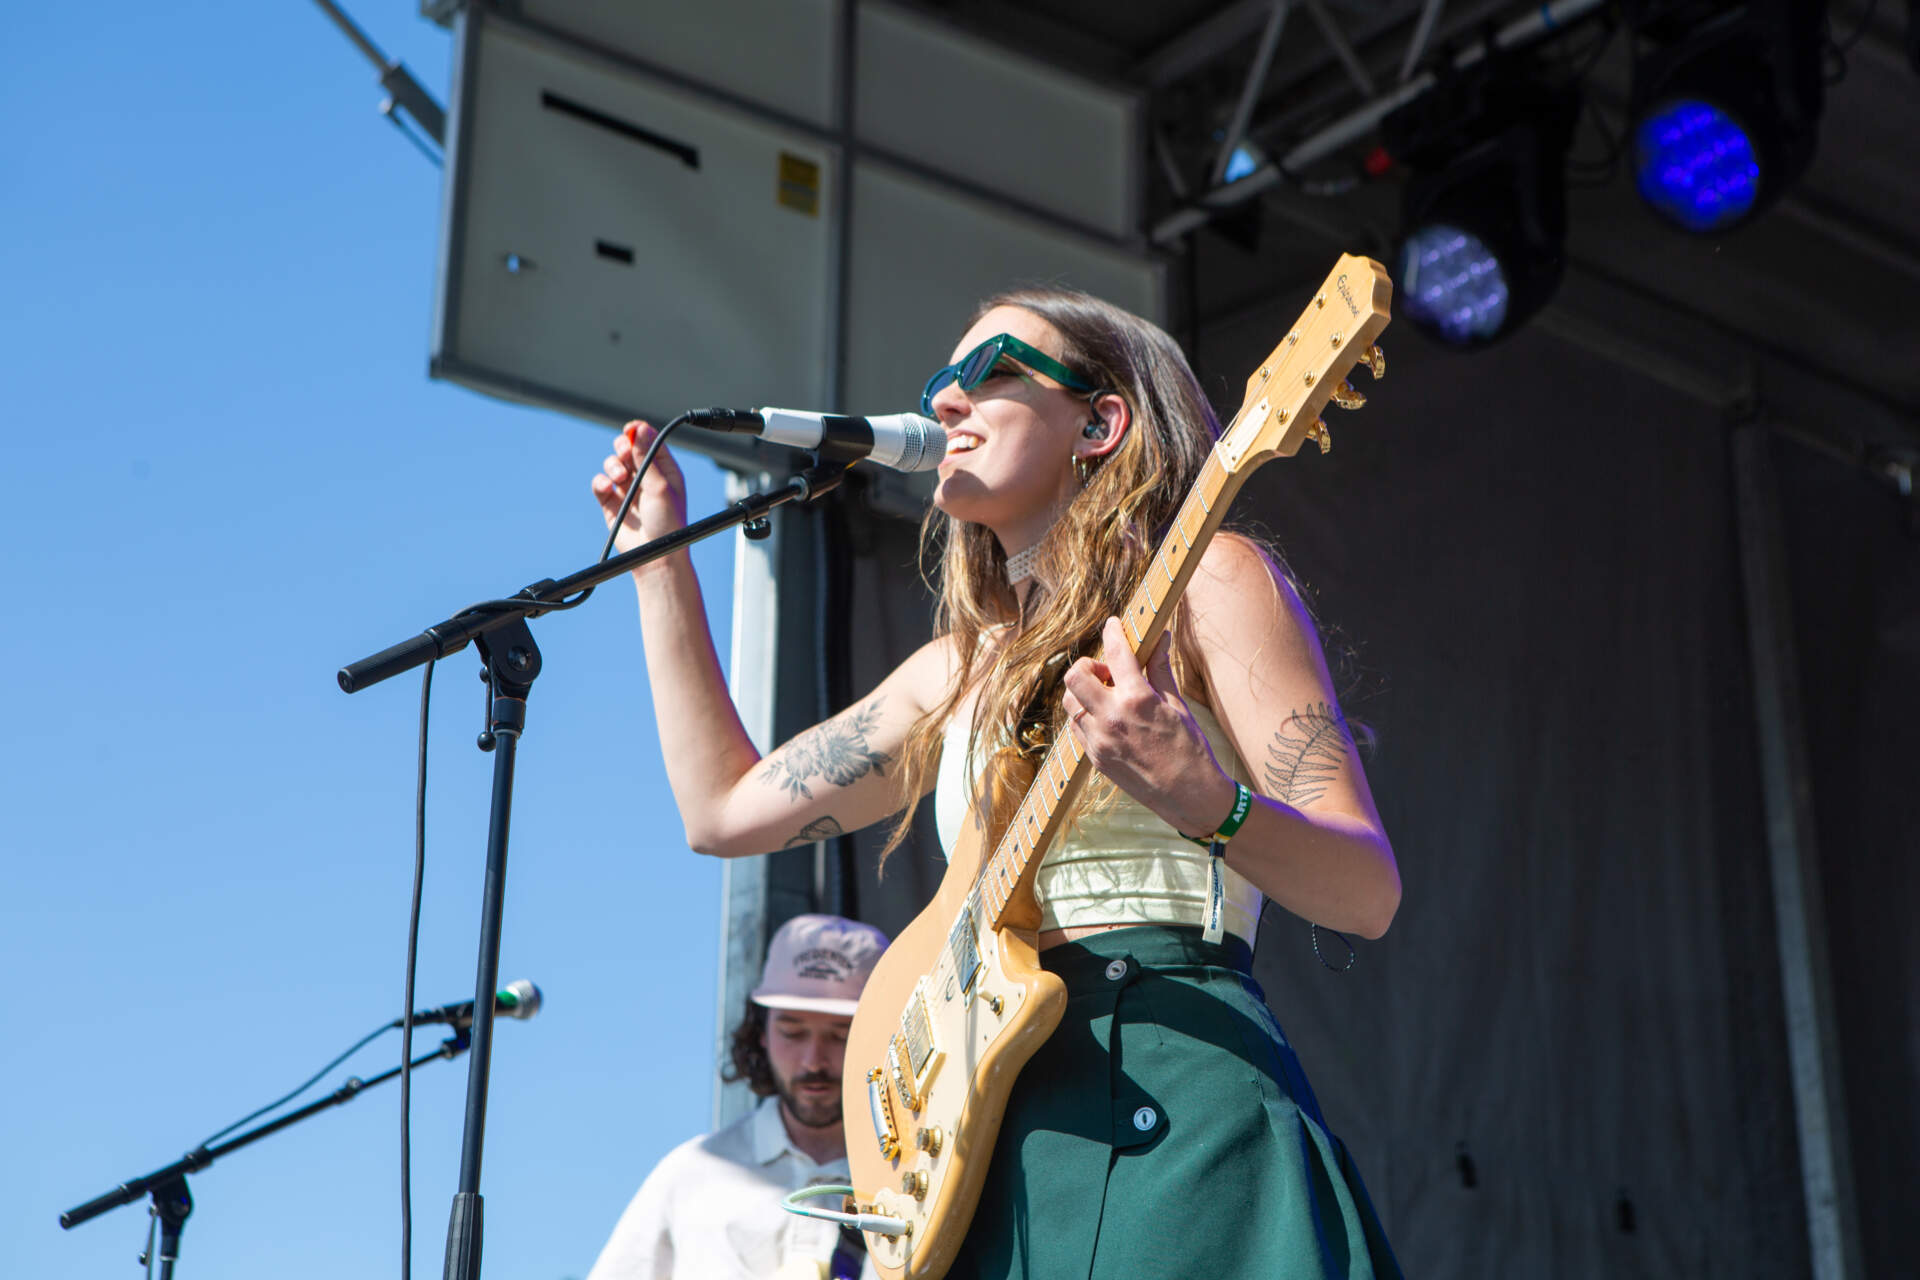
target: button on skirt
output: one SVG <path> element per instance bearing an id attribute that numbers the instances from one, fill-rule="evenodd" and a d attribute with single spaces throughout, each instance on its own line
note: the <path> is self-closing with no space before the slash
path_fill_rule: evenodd
<path id="1" fill-rule="evenodd" d="M 1328 1133 L 1298 1062 L 1250 975 L 1251 950 L 1236 937 L 1208 945 L 1197 928 L 1145 926 L 1110 931 L 1042 952 L 1042 964 L 1065 980 L 1070 998 L 1061 1024 L 1021 1074 L 1010 1099 L 976 1215 L 950 1277 L 954 1280 L 1154 1280 L 1161 1277 L 1382 1280 L 1402 1275 L 1345 1146 Z"/>

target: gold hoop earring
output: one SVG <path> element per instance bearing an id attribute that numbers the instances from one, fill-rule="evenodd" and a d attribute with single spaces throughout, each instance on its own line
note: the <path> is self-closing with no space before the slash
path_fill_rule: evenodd
<path id="1" fill-rule="evenodd" d="M 1075 457 L 1072 462 L 1078 479 L 1084 489 L 1090 481 L 1094 468 L 1094 460 L 1089 457 Z"/>

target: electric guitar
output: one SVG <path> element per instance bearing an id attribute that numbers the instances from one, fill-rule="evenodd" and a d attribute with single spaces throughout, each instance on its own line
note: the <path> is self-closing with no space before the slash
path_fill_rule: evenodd
<path id="1" fill-rule="evenodd" d="M 1039 862 L 1072 810 L 1092 768 L 1070 734 L 1056 738 L 1006 829 L 988 833 L 969 821 L 932 903 L 896 937 L 867 981 L 848 1037 L 843 1072 L 844 1118 L 852 1185 L 848 1211 L 885 1219 L 884 1229 L 866 1231 L 870 1259 L 885 1280 L 937 1280 L 946 1273 L 969 1227 L 1016 1075 L 1060 1021 L 1067 997 L 1060 979 L 1040 967 L 1035 942 L 1041 914 L 1032 889 Z M 1365 399 L 1343 380 L 1349 369 L 1364 363 L 1376 379 L 1384 375 L 1384 359 L 1374 341 L 1389 320 L 1392 282 L 1379 262 L 1350 254 L 1341 258 L 1295 326 L 1249 378 L 1241 408 L 1217 443 L 1121 619 L 1143 665 L 1171 618 L 1172 610 L 1238 490 L 1255 468 L 1312 440 L 1325 452 L 1331 445 L 1327 426 L 1317 417 L 1328 401 L 1356 409 Z"/>

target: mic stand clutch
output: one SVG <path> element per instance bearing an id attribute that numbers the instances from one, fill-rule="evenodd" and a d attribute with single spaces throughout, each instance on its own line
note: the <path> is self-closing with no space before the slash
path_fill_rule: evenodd
<path id="1" fill-rule="evenodd" d="M 443 1280 L 478 1280 L 483 1232 L 483 1205 L 479 1190 L 497 976 L 513 774 L 517 743 L 525 724 L 526 700 L 542 662 L 526 620 L 561 607 L 575 594 L 727 529 L 744 525 L 747 536 L 764 536 L 767 512 L 789 502 L 812 500 L 836 488 L 852 462 L 818 459 L 775 490 L 748 495 L 716 514 L 556 581 L 549 579 L 528 586 L 514 596 L 463 611 L 410 639 L 341 669 L 337 678 L 342 690 L 353 693 L 419 665 L 448 656 L 473 641 L 480 649 L 491 691 L 489 729 L 495 758 L 472 1032 L 472 1048 L 459 1181 L 450 1214 Z"/>
<path id="2" fill-rule="evenodd" d="M 148 1194 L 160 1228 L 158 1260 L 161 1280 L 170 1280 L 183 1224 L 193 1209 L 185 1175 L 208 1167 L 222 1157 L 319 1112 L 343 1104 L 399 1074 L 399 1066 L 366 1080 L 351 1078 L 331 1094 L 293 1112 L 216 1145 L 198 1147 L 174 1163 L 123 1183 L 114 1190 L 60 1214 L 59 1223 L 66 1230 Z M 451 1059 L 469 1047 L 467 1031 L 459 1029 L 435 1050 L 416 1057 L 410 1065 L 418 1068 L 438 1058 Z"/>

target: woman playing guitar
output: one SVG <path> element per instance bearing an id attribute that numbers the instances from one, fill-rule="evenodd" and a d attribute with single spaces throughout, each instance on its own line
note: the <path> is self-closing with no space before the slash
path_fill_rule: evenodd
<path id="1" fill-rule="evenodd" d="M 1299 1064 L 1248 972 L 1264 900 L 1326 927 L 1379 938 L 1399 906 L 1400 877 L 1307 612 L 1274 561 L 1252 540 L 1227 535 L 1210 542 L 1164 639 L 1143 667 L 1115 615 L 1144 576 L 1220 429 L 1176 343 L 1153 324 L 1083 294 L 1032 289 L 990 299 L 927 387 L 923 408 L 949 435 L 926 531 L 944 540 L 937 635 L 848 710 L 761 757 L 739 723 L 712 644 L 693 568 L 683 553 L 635 571 L 644 647 L 667 770 L 691 847 L 720 857 L 755 854 L 878 822 L 933 791 L 944 846 L 970 821 L 1006 820 L 1053 735 L 1071 733 L 1098 771 L 1073 824 L 1037 871 L 1040 962 L 1068 986 L 1065 1018 L 1015 1082 L 973 1220 L 950 1277 L 1369 1277 L 1401 1274 L 1346 1149 L 1329 1134 Z M 623 550 L 685 523 L 683 479 L 662 449 L 616 541 Z M 592 489 L 611 521 L 653 429 L 637 422 L 621 432 Z"/>

